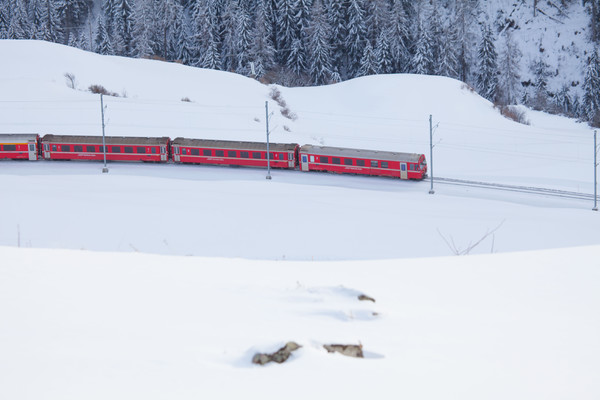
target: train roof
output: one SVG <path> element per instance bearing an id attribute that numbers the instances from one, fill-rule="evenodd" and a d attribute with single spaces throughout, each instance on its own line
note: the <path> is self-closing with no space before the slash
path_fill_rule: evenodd
<path id="1" fill-rule="evenodd" d="M 191 139 L 178 137 L 173 140 L 172 145 L 212 148 L 247 150 L 261 150 L 266 151 L 266 142 L 255 142 L 235 141 L 217 140 L 195 139 Z M 269 143 L 269 147 L 270 151 L 294 151 L 299 145 L 295 143 Z"/>
<path id="2" fill-rule="evenodd" d="M 300 152 L 304 152 L 316 155 L 346 157 L 383 160 L 394 161 L 401 161 L 417 163 L 422 155 L 423 154 L 412 153 L 392 152 L 371 150 L 333 147 L 306 145 L 300 146 Z"/>
<path id="3" fill-rule="evenodd" d="M 0 143 L 16 144 L 19 143 L 26 143 L 31 140 L 36 141 L 38 137 L 38 134 L 0 134 Z"/>
<path id="4" fill-rule="evenodd" d="M 161 145 L 167 143 L 170 139 L 167 137 L 127 137 L 105 136 L 105 143 L 111 145 Z M 102 136 L 85 136 L 57 135 L 47 134 L 42 139 L 43 142 L 54 143 L 66 143 L 89 144 L 102 144 Z"/>

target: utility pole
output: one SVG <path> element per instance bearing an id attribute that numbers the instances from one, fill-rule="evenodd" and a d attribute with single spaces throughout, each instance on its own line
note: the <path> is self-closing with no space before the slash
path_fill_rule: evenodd
<path id="1" fill-rule="evenodd" d="M 597 132 L 598 131 L 594 130 L 594 206 L 593 211 L 598 211 L 597 200 L 597 168 L 599 164 L 598 165 L 597 158 L 598 153 L 597 136 Z"/>
<path id="2" fill-rule="evenodd" d="M 108 173 L 109 170 L 108 170 L 106 162 L 106 151 L 105 130 L 104 113 L 103 98 L 103 94 L 100 94 L 101 104 L 102 125 L 102 138 L 104 166 L 102 170 L 103 173 Z"/>
<path id="3" fill-rule="evenodd" d="M 433 152 L 433 148 L 432 137 L 433 133 L 432 120 L 432 116 L 431 113 L 429 118 L 430 134 L 430 159 L 429 164 L 430 182 L 431 184 L 429 194 L 434 194 L 435 192 L 433 188 L 433 155 L 432 157 Z"/>
<path id="4" fill-rule="evenodd" d="M 268 105 L 268 101 L 265 101 L 266 117 L 266 123 L 267 153 L 267 174 L 266 178 L 267 180 L 271 180 L 270 169 L 270 157 L 269 134 L 269 116 Z"/>

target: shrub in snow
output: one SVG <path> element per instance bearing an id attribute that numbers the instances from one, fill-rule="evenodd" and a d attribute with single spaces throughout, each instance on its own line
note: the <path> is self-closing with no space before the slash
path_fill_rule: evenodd
<path id="1" fill-rule="evenodd" d="M 101 85 L 94 84 L 89 87 L 88 90 L 93 93 L 98 94 L 108 95 L 110 96 L 119 97 L 118 93 L 108 91 L 108 90 Z"/>
<path id="2" fill-rule="evenodd" d="M 322 346 L 330 353 L 336 352 L 347 356 L 359 358 L 363 358 L 362 344 L 356 345 L 351 344 L 349 345 L 335 344 Z"/>

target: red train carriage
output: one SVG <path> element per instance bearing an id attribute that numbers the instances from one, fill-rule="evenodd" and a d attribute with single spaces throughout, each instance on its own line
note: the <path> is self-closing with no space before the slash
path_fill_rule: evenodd
<path id="1" fill-rule="evenodd" d="M 106 136 L 105 140 L 106 146 L 106 159 L 110 161 L 133 161 L 156 162 L 168 162 L 169 137 L 156 138 L 136 137 L 118 137 Z M 97 160 L 102 161 L 104 157 L 101 136 L 76 136 L 54 135 L 46 135 L 41 139 L 43 159 L 62 160 Z"/>
<path id="2" fill-rule="evenodd" d="M 39 135 L 35 134 L 0 134 L 0 159 L 13 159 L 36 160 L 38 159 L 39 149 Z"/>
<path id="3" fill-rule="evenodd" d="M 234 165 L 260 167 L 267 168 L 267 150 L 266 143 L 255 142 L 228 141 L 196 139 L 177 138 L 172 141 L 172 153 L 173 161 L 177 163 L 189 163 L 223 165 Z M 270 158 L 270 167 L 292 169 L 297 166 L 297 152 L 299 145 L 294 143 L 280 144 L 272 142 L 269 146 Z"/>
<path id="4" fill-rule="evenodd" d="M 394 177 L 402 179 L 423 179 L 428 171 L 424 154 L 402 153 L 331 147 L 324 147 L 309 145 L 304 145 L 299 148 L 300 167 L 302 171 L 321 171 Z"/>

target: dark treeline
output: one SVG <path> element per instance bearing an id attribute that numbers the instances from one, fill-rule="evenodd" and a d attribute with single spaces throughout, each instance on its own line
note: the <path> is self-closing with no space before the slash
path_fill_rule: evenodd
<path id="1" fill-rule="evenodd" d="M 522 54 L 511 35 L 515 22 L 502 13 L 481 19 L 483 1 L 476 0 L 86 0 L 0 0 L 0 38 L 19 39 L 38 39 L 66 44 L 99 53 L 133 57 L 157 58 L 193 66 L 234 72 L 269 82 L 290 86 L 321 85 L 366 75 L 396 73 L 412 73 L 448 76 L 468 83 L 483 96 L 501 105 L 522 103 L 541 110 L 557 112 L 591 121 L 597 120 L 600 101 L 600 77 L 597 52 L 589 55 L 582 98 L 572 95 L 569 81 L 560 91 L 549 92 L 547 83 L 551 68 L 540 56 L 529 67 L 535 79 L 523 82 L 520 76 Z M 591 41 L 598 42 L 600 37 L 600 0 L 582 0 L 590 15 Z M 552 5 L 565 9 L 575 0 L 556 0 Z"/>

